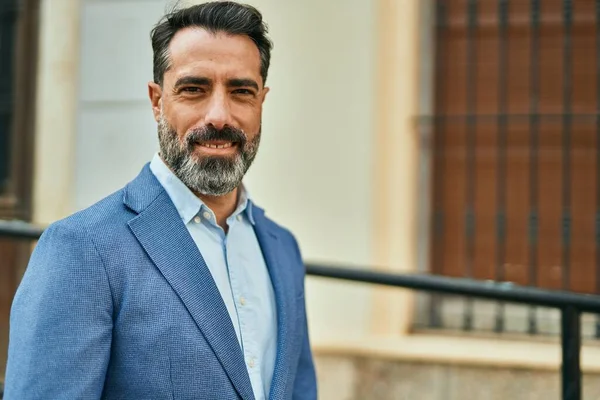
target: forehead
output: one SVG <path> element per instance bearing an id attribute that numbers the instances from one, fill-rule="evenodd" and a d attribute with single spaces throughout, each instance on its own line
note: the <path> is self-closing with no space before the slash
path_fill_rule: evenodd
<path id="1" fill-rule="evenodd" d="M 181 77 L 190 75 L 199 76 L 204 76 L 215 79 L 222 77 L 233 78 L 254 78 L 260 83 L 260 54 L 256 44 L 246 35 L 231 35 L 222 32 L 212 33 L 200 28 L 190 27 L 178 31 L 170 42 L 169 48 L 171 67 L 165 75 L 165 80 L 169 79 L 167 75 L 176 80 Z"/>

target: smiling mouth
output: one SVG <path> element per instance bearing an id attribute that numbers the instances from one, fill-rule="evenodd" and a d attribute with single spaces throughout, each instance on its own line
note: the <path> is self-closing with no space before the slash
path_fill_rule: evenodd
<path id="1" fill-rule="evenodd" d="M 230 148 L 236 145 L 236 143 L 234 142 L 204 142 L 200 143 L 197 144 L 202 147 L 214 149 L 225 149 Z"/>
<path id="2" fill-rule="evenodd" d="M 235 151 L 239 144 L 238 142 L 226 141 L 206 141 L 204 142 L 198 142 L 195 144 L 203 150 L 201 151 L 207 151 L 207 152 L 216 154 L 223 153 L 228 153 L 232 151 Z"/>

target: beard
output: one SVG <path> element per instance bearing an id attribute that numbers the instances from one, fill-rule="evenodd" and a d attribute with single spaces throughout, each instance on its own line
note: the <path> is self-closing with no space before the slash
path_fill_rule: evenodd
<path id="1" fill-rule="evenodd" d="M 260 141 L 261 131 L 253 138 L 248 140 L 247 136 L 242 130 L 227 126 L 220 130 L 210 125 L 188 131 L 183 138 L 179 139 L 176 131 L 161 114 L 158 125 L 158 135 L 161 158 L 176 176 L 193 192 L 209 196 L 222 196 L 235 190 L 241 183 L 243 178 L 256 156 Z M 219 140 L 236 143 L 237 152 L 231 156 L 201 156 L 194 152 L 195 148 L 202 142 Z"/>

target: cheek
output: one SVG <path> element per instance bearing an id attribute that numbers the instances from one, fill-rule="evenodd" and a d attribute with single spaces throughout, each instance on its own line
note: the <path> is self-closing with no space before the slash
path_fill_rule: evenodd
<path id="1" fill-rule="evenodd" d="M 237 114 L 240 116 L 236 119 L 240 122 L 240 126 L 249 137 L 249 138 L 253 138 L 260 130 L 262 113 L 262 109 L 259 107 L 247 107 L 244 112 Z"/>
<path id="2" fill-rule="evenodd" d="M 172 104 L 169 108 L 165 107 L 165 115 L 172 127 L 176 130 L 178 138 L 182 141 L 189 130 L 200 125 L 202 121 L 202 114 L 197 107 L 193 107 L 186 104 Z"/>

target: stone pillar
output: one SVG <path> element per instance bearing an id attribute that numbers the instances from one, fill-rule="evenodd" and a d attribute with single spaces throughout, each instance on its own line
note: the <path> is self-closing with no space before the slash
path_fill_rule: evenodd
<path id="1" fill-rule="evenodd" d="M 40 7 L 39 51 L 37 85 L 35 146 L 33 189 L 33 222 L 44 225 L 72 213 L 72 196 L 75 160 L 77 115 L 77 94 L 79 70 L 80 20 L 80 0 L 42 0 Z"/>
<path id="2" fill-rule="evenodd" d="M 376 162 L 373 191 L 375 197 L 373 243 L 375 265 L 384 268 L 390 272 L 412 272 L 417 270 L 418 185 L 419 139 L 415 123 L 418 110 L 419 62 L 419 32 L 420 0 L 378 0 L 378 30 L 376 100 L 375 158 Z M 409 330 L 412 321 L 413 293 L 393 288 L 376 289 L 374 294 L 372 328 L 374 335 L 396 336 Z"/>

